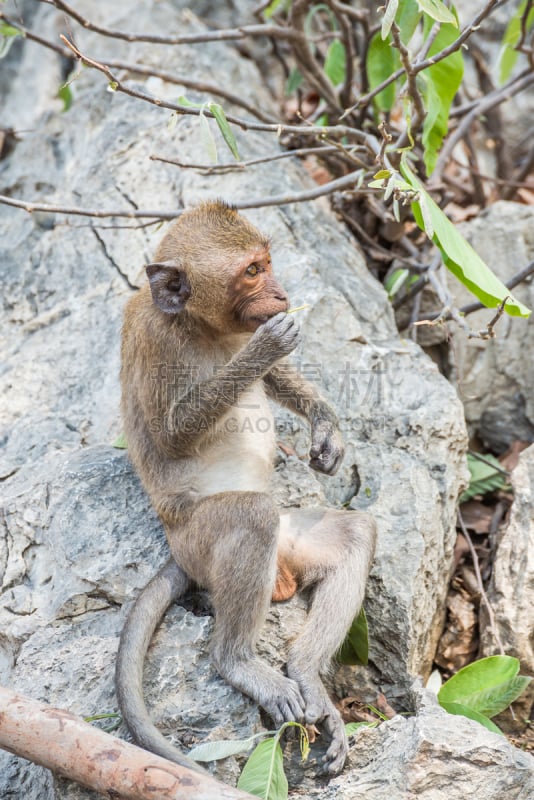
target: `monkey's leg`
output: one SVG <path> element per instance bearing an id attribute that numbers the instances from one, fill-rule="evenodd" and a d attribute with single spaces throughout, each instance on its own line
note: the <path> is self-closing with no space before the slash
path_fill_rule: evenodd
<path id="1" fill-rule="evenodd" d="M 222 677 L 265 709 L 277 727 L 284 722 L 303 719 L 304 703 L 297 683 L 273 669 L 258 658 L 256 651 L 258 636 L 267 614 L 275 581 L 279 519 L 278 511 L 267 494 L 256 492 L 225 492 L 203 498 L 188 512 L 186 526 L 167 533 L 172 554 L 176 560 L 195 581 L 209 590 L 215 610 L 215 626 L 212 641 L 212 655 L 215 665 Z"/>
<path id="2" fill-rule="evenodd" d="M 307 619 L 302 631 L 289 650 L 287 667 L 288 675 L 298 683 L 306 704 L 305 719 L 308 724 L 321 722 L 332 739 L 325 758 L 325 770 L 333 775 L 343 768 L 348 749 L 347 739 L 341 717 L 328 695 L 320 677 L 329 667 L 333 656 L 340 647 L 351 624 L 362 605 L 367 577 L 374 552 L 376 534 L 374 519 L 362 512 L 348 512 L 329 510 L 302 510 L 282 515 L 279 548 L 280 555 L 297 568 L 302 587 L 313 586 L 313 594 Z"/>

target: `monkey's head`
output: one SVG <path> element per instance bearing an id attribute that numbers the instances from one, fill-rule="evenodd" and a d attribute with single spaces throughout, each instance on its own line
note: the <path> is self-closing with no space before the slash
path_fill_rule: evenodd
<path id="1" fill-rule="evenodd" d="M 288 309 L 288 296 L 273 276 L 269 240 L 234 209 L 221 201 L 205 203 L 181 215 L 163 239 L 156 253 L 156 262 L 146 267 L 154 304 L 163 312 L 170 315 L 187 314 L 202 320 L 218 332 L 252 332 L 271 317 Z"/>

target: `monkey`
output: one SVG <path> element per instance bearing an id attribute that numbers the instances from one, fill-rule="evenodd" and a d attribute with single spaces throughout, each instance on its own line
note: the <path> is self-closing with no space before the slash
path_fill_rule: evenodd
<path id="1" fill-rule="evenodd" d="M 284 359 L 299 345 L 299 327 L 288 311 L 288 296 L 273 274 L 269 240 L 232 207 L 221 201 L 209 201 L 182 213 L 162 239 L 153 262 L 146 267 L 148 282 L 129 300 L 125 308 L 121 352 L 122 415 L 129 456 L 164 527 L 171 558 L 139 594 L 122 631 L 116 666 L 116 691 L 123 717 L 136 743 L 179 764 L 202 772 L 202 768 L 167 741 L 152 723 L 143 700 L 142 681 L 143 662 L 153 634 L 170 604 L 195 586 L 209 591 L 215 619 L 210 645 L 211 658 L 221 677 L 261 706 L 278 726 L 289 720 L 322 727 L 330 739 L 321 769 L 330 776 L 341 772 L 349 750 L 343 722 L 321 679 L 361 607 L 375 546 L 376 530 L 374 518 L 365 512 L 319 508 L 278 511 L 268 491 L 277 444 L 270 399 L 308 420 L 311 429 L 310 468 L 327 475 L 336 474 L 345 453 L 336 414 L 312 384 Z M 306 591 L 311 599 L 303 629 L 288 648 L 286 675 L 261 661 L 255 647 L 272 599 L 286 600 L 296 592 Z"/>

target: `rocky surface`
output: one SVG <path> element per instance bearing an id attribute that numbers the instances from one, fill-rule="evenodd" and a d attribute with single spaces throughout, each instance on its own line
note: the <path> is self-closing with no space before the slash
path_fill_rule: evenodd
<path id="1" fill-rule="evenodd" d="M 56 214 L 32 214 L 2 207 L 0 233 L 5 252 L 0 265 L 3 280 L 4 392 L 0 408 L 4 445 L 1 464 L 3 525 L 0 537 L 0 681 L 30 695 L 87 716 L 117 710 L 113 690 L 113 665 L 119 632 L 130 601 L 166 556 L 164 537 L 124 453 L 109 447 L 119 430 L 118 355 L 122 306 L 139 282 L 162 232 L 120 220 L 102 221 Z M 303 371 L 329 395 L 339 411 L 348 444 L 343 472 L 333 480 L 319 480 L 306 469 L 307 428 L 284 413 L 279 414 L 280 439 L 302 458 L 279 455 L 273 488 L 281 505 L 329 503 L 367 509 L 377 516 L 379 543 L 366 603 L 371 629 L 371 664 L 368 670 L 343 670 L 333 679 L 337 692 L 353 691 L 356 683 L 380 685 L 393 703 L 409 708 L 412 677 L 428 673 L 439 629 L 454 541 L 455 501 L 466 478 L 464 465 L 465 433 L 461 407 L 451 387 L 417 346 L 398 338 L 386 296 L 367 271 L 361 253 L 324 203 L 250 211 L 249 217 L 272 236 L 274 265 L 294 304 L 309 303 L 313 310 L 302 313 L 303 344 L 297 358 Z M 12 125 L 30 128 L 0 165 L 0 190 L 13 196 L 84 207 L 178 209 L 215 195 L 237 201 L 310 187 L 311 181 L 297 163 L 277 162 L 244 173 L 208 176 L 150 161 L 152 153 L 198 162 L 208 159 L 200 146 L 197 120 L 186 116 L 168 130 L 169 112 L 109 91 L 102 76 L 85 68 L 74 83 L 74 105 L 66 114 L 56 110 L 51 97 L 62 62 L 30 42 L 15 43 L 2 89 Z M 206 738 L 244 737 L 262 728 L 259 710 L 215 676 L 207 651 L 211 620 L 194 600 L 169 612 L 152 648 L 146 674 L 147 699 L 158 725 L 184 747 Z M 270 101 L 254 65 L 223 43 L 200 47 L 160 48 L 114 42 L 77 30 L 77 44 L 96 58 L 111 46 L 114 56 L 164 65 L 167 70 L 217 81 L 222 76 L 246 97 L 268 109 Z M 400 770 L 406 755 L 443 769 L 442 745 L 423 746 L 417 720 L 400 719 L 366 735 L 370 744 L 368 766 L 358 762 L 336 782 L 337 796 L 351 798 L 368 789 L 373 759 L 391 757 Z M 124 29 L 185 30 L 200 26 L 190 14 L 177 14 L 169 4 L 117 2 L 110 8 L 88 0 L 78 5 L 90 17 Z M 0 754 L 0 795 L 28 800 L 89 798 L 91 794 L 13 757 Z M 298 626 L 303 606 L 297 602 L 273 608 L 259 649 L 276 664 L 283 656 L 281 641 Z M 236 132 L 243 158 L 276 151 L 274 135 Z M 63 24 L 52 8 L 39 7 L 32 24 L 52 36 Z M 446 717 L 438 723 L 457 737 L 482 735 L 474 723 Z M 136 86 L 174 101 L 181 89 L 151 79 Z M 520 786 L 525 774 L 518 755 L 509 750 L 510 786 Z M 471 772 L 488 774 L 487 763 L 501 763 L 493 744 L 485 761 L 473 756 Z M 217 776 L 235 782 L 239 763 L 232 759 L 217 767 Z M 327 789 L 306 777 L 308 796 Z M 22 104 L 20 84 L 13 82 L 19 68 L 26 77 Z M 455 769 L 441 783 L 452 787 Z"/>
<path id="2" fill-rule="evenodd" d="M 457 371 L 458 391 L 464 403 L 466 420 L 472 432 L 476 433 L 486 447 L 497 452 L 503 452 L 515 440 L 534 441 L 534 373 L 529 367 L 529 354 L 534 350 L 534 321 L 532 316 L 527 320 L 503 315 L 496 328 L 497 337 L 489 341 L 469 339 L 459 330 L 454 338 L 454 361 Z M 502 281 L 506 282 L 534 259 L 534 208 L 516 203 L 500 201 L 490 206 L 475 219 L 462 225 L 462 232 L 481 256 Z M 534 308 L 534 286 L 531 277 L 514 289 L 514 295 L 529 308 Z M 468 316 L 469 326 L 474 330 L 484 329 L 492 315 L 492 311 L 482 310 Z M 450 281 L 450 287 L 458 307 L 473 300 L 470 294 L 457 282 Z"/>
<path id="3" fill-rule="evenodd" d="M 520 456 L 519 463 L 512 473 L 511 481 L 515 495 L 508 525 L 499 536 L 488 595 L 494 615 L 498 638 L 507 654 L 519 658 L 521 662 L 521 674 L 534 676 L 534 643 L 533 639 L 534 623 L 534 446 L 530 446 Z M 534 699 L 534 687 L 532 683 L 514 704 L 515 717 L 520 721 L 532 719 Z M 484 655 L 492 655 L 499 652 L 498 642 L 488 619 L 482 634 L 481 650 Z"/>

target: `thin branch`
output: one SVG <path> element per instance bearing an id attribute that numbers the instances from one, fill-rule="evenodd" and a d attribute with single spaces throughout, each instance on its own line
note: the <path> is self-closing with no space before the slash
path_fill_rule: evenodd
<path id="1" fill-rule="evenodd" d="M 493 610 L 486 593 L 484 587 L 477 554 L 467 529 L 460 510 L 458 510 L 458 521 L 464 537 L 468 545 L 472 558 L 478 589 L 480 593 L 481 599 L 486 609 L 488 615 L 490 632 L 492 633 L 498 646 L 500 654 L 504 655 L 504 649 L 499 635 Z"/>
<path id="2" fill-rule="evenodd" d="M 165 82 L 184 87 L 196 91 L 223 98 L 235 105 L 242 108 L 264 122 L 269 123 L 273 122 L 273 118 L 246 101 L 242 97 L 232 93 L 216 84 L 195 80 L 181 76 L 176 76 L 171 73 L 141 64 L 126 62 L 107 58 L 104 63 L 109 69 L 121 69 L 136 75 L 159 78 Z M 0 19 L 4 20 L 7 24 L 21 31 L 28 40 L 33 41 L 59 54 L 60 56 L 74 61 L 79 57 L 69 49 L 48 40 L 36 34 L 18 22 L 9 18 L 4 14 L 0 12 Z"/>
<path id="3" fill-rule="evenodd" d="M 40 0 L 38 1 L 55 7 L 69 16 L 85 28 L 104 36 L 131 42 L 143 42 L 167 45 L 177 45 L 238 40 L 250 37 L 264 36 L 293 41 L 299 41 L 303 35 L 298 31 L 293 29 L 265 23 L 244 26 L 236 28 L 175 36 L 126 32 L 105 27 L 92 22 L 63 0 Z"/>
<path id="4" fill-rule="evenodd" d="M 232 205 L 239 209 L 248 209 L 282 205 L 292 203 L 304 202 L 324 196 L 340 190 L 347 189 L 351 187 L 358 182 L 360 175 L 360 170 L 341 177 L 324 184 L 313 189 L 293 194 L 280 195 L 268 198 L 260 198 L 256 200 L 246 201 L 233 201 Z"/>
<path id="5" fill-rule="evenodd" d="M 290 125 L 259 123 L 226 114 L 227 121 L 245 130 L 265 131 L 275 133 L 280 136 L 284 133 L 311 135 L 320 138 L 325 135 L 331 136 L 335 135 L 351 137 L 363 144 L 372 152 L 378 149 L 378 144 L 374 137 L 361 131 L 345 125 L 323 126 Z M 214 114 L 207 109 L 203 110 L 179 105 L 168 102 L 127 86 L 104 64 L 83 54 L 75 45 L 62 35 L 61 39 L 84 64 L 103 73 L 115 90 L 157 106 L 168 109 L 182 115 L 198 116 L 202 113 L 208 117 L 214 118 Z M 43 3 L 49 0 L 38 0 Z"/>
<path id="6" fill-rule="evenodd" d="M 411 124 L 411 129 L 413 136 L 417 133 L 423 122 L 426 114 L 422 98 L 417 86 L 416 76 L 416 72 L 411 62 L 408 48 L 402 43 L 400 35 L 400 29 L 397 23 L 393 22 L 391 29 L 392 40 L 395 48 L 398 49 L 400 57 L 407 79 L 407 93 L 414 104 L 415 114 Z M 399 147 L 405 146 L 399 141 Z"/>
<path id="7" fill-rule="evenodd" d="M 308 37 L 303 33 L 309 11 L 309 0 L 293 0 L 291 8 L 291 23 L 295 29 L 299 31 L 300 38 L 293 41 L 293 54 L 304 77 L 308 82 L 328 104 L 333 111 L 342 114 L 343 110 L 334 88 L 330 81 L 316 61 L 311 51 Z"/>
<path id="8" fill-rule="evenodd" d="M 534 72 L 529 70 L 504 86 L 496 90 L 480 100 L 476 105 L 462 120 L 454 132 L 446 141 L 441 151 L 431 179 L 433 186 L 438 181 L 450 158 L 454 149 L 460 140 L 466 135 L 476 118 L 525 89 L 534 82 Z"/>
<path id="9" fill-rule="evenodd" d="M 100 218 L 118 217 L 131 218 L 152 218 L 158 220 L 171 220 L 182 214 L 182 209 L 171 211 L 133 210 L 114 210 L 104 211 L 100 209 L 92 209 L 48 204 L 36 202 L 29 202 L 15 199 L 4 195 L 0 195 L 0 204 L 6 205 L 22 209 L 30 213 L 36 212 L 57 213 Z"/>
<path id="10" fill-rule="evenodd" d="M 339 148 L 335 145 L 321 146 L 295 149 L 271 154 L 260 158 L 216 164 L 189 163 L 156 155 L 151 155 L 150 160 L 159 161 L 183 168 L 187 168 L 204 171 L 208 174 L 217 173 L 222 173 L 234 171 L 241 171 L 248 167 L 283 159 L 289 158 L 294 156 L 298 157 L 312 154 L 320 157 L 324 154 L 338 151 Z"/>

